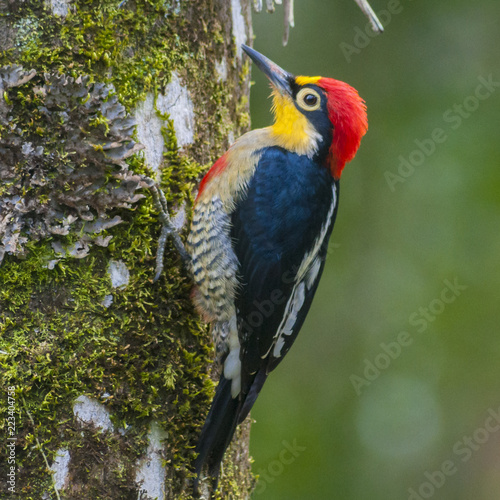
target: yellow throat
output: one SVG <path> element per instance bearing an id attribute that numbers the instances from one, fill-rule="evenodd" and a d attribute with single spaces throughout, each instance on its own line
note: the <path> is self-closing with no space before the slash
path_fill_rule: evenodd
<path id="1" fill-rule="evenodd" d="M 271 127 L 271 132 L 278 145 L 283 148 L 301 155 L 305 155 L 312 156 L 316 150 L 318 145 L 318 141 L 321 137 L 314 127 L 304 115 L 298 110 L 290 97 L 283 95 L 274 89 L 272 93 L 273 101 L 273 105 L 272 110 L 275 118 L 275 122 Z"/>

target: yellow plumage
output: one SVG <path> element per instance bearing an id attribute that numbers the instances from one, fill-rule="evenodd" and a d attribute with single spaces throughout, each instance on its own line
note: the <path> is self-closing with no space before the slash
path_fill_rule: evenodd
<path id="1" fill-rule="evenodd" d="M 316 151 L 318 142 L 322 138 L 303 113 L 299 111 L 290 97 L 283 95 L 275 89 L 272 94 L 273 98 L 273 105 L 272 110 L 275 117 L 275 122 L 271 127 L 271 133 L 275 141 L 275 145 L 279 146 L 285 149 L 298 154 L 310 156 Z"/>

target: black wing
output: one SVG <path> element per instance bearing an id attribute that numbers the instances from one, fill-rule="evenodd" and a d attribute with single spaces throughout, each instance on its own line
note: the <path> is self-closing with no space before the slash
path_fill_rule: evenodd
<path id="1" fill-rule="evenodd" d="M 334 223 L 337 207 L 338 183 L 334 182 L 327 169 L 304 156 L 300 156 L 277 147 L 265 149 L 260 159 L 253 177 L 249 184 L 246 197 L 239 203 L 231 218 L 234 251 L 239 261 L 239 280 L 241 284 L 236 300 L 241 348 L 242 374 L 242 394 L 248 393 L 257 373 L 266 370 L 258 378 L 256 397 L 268 373 L 279 363 L 294 341 L 304 321 L 312 301 L 324 265 L 329 237 Z M 297 275 L 300 269 L 304 275 L 303 260 L 309 257 L 307 270 L 315 266 L 307 286 L 300 290 L 301 277 Z M 286 325 L 288 334 L 281 336 L 281 342 L 277 336 Z M 279 340 L 280 348 L 276 353 L 276 344 Z M 248 401 L 249 407 L 254 402 Z"/>

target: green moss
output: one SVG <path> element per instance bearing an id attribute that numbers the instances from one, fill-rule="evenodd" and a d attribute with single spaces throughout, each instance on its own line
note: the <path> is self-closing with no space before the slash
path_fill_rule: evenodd
<path id="1" fill-rule="evenodd" d="M 200 420 L 200 405 L 206 405 L 213 391 L 206 372 L 211 350 L 208 338 L 193 315 L 189 297 L 190 283 L 175 255 L 166 264 L 166 271 L 159 283 L 151 284 L 154 261 L 156 218 L 145 203 L 129 214 L 120 231 L 115 231 L 113 248 L 96 248 L 85 260 L 63 259 L 51 270 L 42 268 L 50 251 L 46 244 L 32 244 L 27 259 L 21 262 L 9 258 L 0 269 L 0 293 L 2 350 L 10 353 L 0 358 L 0 379 L 4 387 L 14 384 L 18 389 L 18 401 L 25 395 L 38 427 L 35 431 L 24 421 L 20 429 L 19 445 L 31 447 L 34 431 L 51 459 L 56 449 L 69 447 L 71 455 L 81 453 L 80 445 L 75 445 L 75 430 L 69 424 L 54 431 L 54 422 L 72 421 L 72 404 L 77 395 L 86 394 L 96 397 L 109 393 L 113 398 L 102 400 L 109 408 L 117 428 L 142 429 L 143 435 L 133 439 L 108 435 L 101 449 L 124 447 L 133 464 L 140 452 L 145 450 L 144 435 L 152 418 L 161 423 L 169 435 L 168 446 L 172 456 L 177 456 L 175 467 L 179 472 L 178 483 L 187 473 L 186 467 L 191 457 L 183 451 L 194 442 Z M 28 494 L 33 487 L 27 476 L 44 470 L 43 458 L 35 453 L 21 453 L 23 464 L 19 481 L 20 494 Z M 131 272 L 130 284 L 122 290 L 112 289 L 105 267 L 111 258 L 124 261 Z M 115 498 L 111 492 L 119 483 L 116 473 L 110 470 L 109 496 L 97 495 L 91 498 Z M 112 294 L 114 303 L 107 309 L 101 305 L 106 295 Z M 130 484 L 130 471 L 121 473 L 123 485 Z M 96 436 L 89 438 L 97 446 Z"/>
<path id="2" fill-rule="evenodd" d="M 109 218 L 119 215 L 124 222 L 99 234 L 112 237 L 107 247 L 92 246 L 85 259 L 56 256 L 51 245 L 56 241 L 69 248 L 83 236 L 83 228 L 63 236 L 36 237 L 36 231 L 22 233 L 28 240 L 22 260 L 7 254 L 0 268 L 0 350 L 9 354 L 0 354 L 0 381 L 3 387 L 16 385 L 18 397 L 18 492 L 21 499 L 40 499 L 45 491 L 51 493 L 51 478 L 34 440 L 38 438 L 50 463 L 58 450 L 68 448 L 72 457 L 70 473 L 77 484 L 86 484 L 86 490 L 76 497 L 103 500 L 138 498 L 133 484 L 135 462 L 147 446 L 147 432 L 153 419 L 167 432 L 166 447 L 167 486 L 174 498 L 190 498 L 184 491 L 196 440 L 215 388 L 209 372 L 213 357 L 210 335 L 193 310 L 190 299 L 191 282 L 176 252 L 169 245 L 160 281 L 152 283 L 160 224 L 149 192 L 144 198 L 127 209 L 114 206 L 105 213 Z M 46 184 L 25 189 L 23 194 L 48 207 L 55 193 L 71 193 L 76 187 L 62 173 L 99 168 L 100 174 L 96 197 L 113 190 L 115 175 L 121 169 L 106 158 L 99 143 L 89 157 L 79 158 L 61 140 L 65 133 L 64 116 L 49 120 L 43 110 L 46 98 L 40 91 L 46 73 L 88 77 L 88 85 L 101 82 L 112 85 L 121 104 L 129 111 L 149 93 L 162 93 L 174 70 L 178 71 L 196 105 L 197 134 L 194 144 L 179 150 L 172 121 L 166 115 L 163 132 L 165 152 L 160 181 L 170 206 L 191 205 L 198 180 L 215 158 L 226 148 L 229 130 L 237 136 L 248 126 L 248 104 L 239 85 L 246 79 L 247 64 L 239 81 L 218 82 L 212 61 L 222 59 L 226 34 L 220 25 L 207 26 L 204 20 L 213 17 L 214 3 L 205 1 L 191 22 L 186 21 L 186 4 L 177 12 L 163 0 L 131 1 L 121 8 L 116 0 L 74 1 L 66 19 L 55 19 L 42 2 L 28 0 L 13 11 L 9 20 L 18 27 L 16 41 L 11 50 L 0 53 L 0 66 L 15 62 L 38 72 L 25 86 L 6 90 L 6 101 L 23 138 L 35 146 L 43 140 Z M 73 415 L 73 400 L 84 393 L 108 407 L 116 429 L 125 434 L 105 432 L 77 423 Z M 241 472 L 235 469 L 229 456 L 220 488 L 232 498 L 246 498 L 249 484 L 239 493 Z M 130 283 L 122 289 L 113 289 L 106 269 L 110 259 L 124 261 L 130 273 Z M 111 124 L 101 113 L 94 113 L 82 133 L 107 138 Z M 134 173 L 152 175 L 140 154 L 127 159 L 124 167 Z M 19 403 L 23 395 L 37 427 L 32 426 Z M 21 161 L 15 165 L 15 174 L 40 167 Z M 96 459 L 107 479 L 104 485 L 89 462 Z M 69 103 L 75 110 L 88 103 L 86 95 Z M 0 138 L 7 137 L 11 130 L 0 124 Z M 8 194 L 13 185 L 4 182 L 0 195 Z M 108 308 L 101 304 L 111 294 L 114 300 Z"/>
<path id="3" fill-rule="evenodd" d="M 26 68 L 36 68 L 39 75 L 56 69 L 76 78 L 83 74 L 91 75 L 92 80 L 113 84 L 122 103 L 130 110 L 150 92 L 160 92 L 170 80 L 172 70 L 181 68 L 187 76 L 203 73 L 208 75 L 205 79 L 192 78 L 198 83 L 194 92 L 206 97 L 215 105 L 210 111 L 224 110 L 232 89 L 217 82 L 214 74 L 213 63 L 207 56 L 207 49 L 216 58 L 212 44 L 223 46 L 224 39 L 221 27 L 216 21 L 210 30 L 203 19 L 214 18 L 214 6 L 210 1 L 198 8 L 200 12 L 196 13 L 198 26 L 193 26 L 194 21 L 188 22 L 184 11 L 178 11 L 163 0 L 131 2 L 120 8 L 120 3 L 113 0 L 103 0 L 95 2 L 80 1 L 74 3 L 67 18 L 55 20 L 46 3 L 28 0 L 22 8 L 11 14 L 14 25 L 18 27 L 16 43 L 13 48 L 0 54 L 0 65 L 8 65 L 15 59 Z M 246 64 L 241 74 L 242 85 L 246 80 L 250 65 Z"/>

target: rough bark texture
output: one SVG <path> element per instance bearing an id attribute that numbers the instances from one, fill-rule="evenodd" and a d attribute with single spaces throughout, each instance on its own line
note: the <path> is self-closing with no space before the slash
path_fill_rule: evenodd
<path id="1" fill-rule="evenodd" d="M 193 449 L 215 387 L 209 373 L 213 357 L 210 334 L 194 312 L 189 298 L 191 282 L 174 250 L 169 246 L 161 279 L 152 284 L 160 225 L 149 193 L 144 187 L 140 175 L 157 178 L 172 209 L 189 213 L 199 178 L 222 151 L 248 127 L 249 64 L 242 61 L 239 43 L 250 40 L 250 12 L 247 0 L 193 2 L 154 0 L 47 1 L 0 1 L 0 377 L 3 394 L 1 406 L 7 409 L 0 428 L 15 448 L 2 445 L 0 459 L 0 497 L 17 499 L 120 499 L 189 498 Z M 247 498 L 252 485 L 248 453 L 248 423 L 226 457 L 221 484 L 221 498 Z M 15 395 L 9 401 L 7 391 L 13 386 Z M 14 477 L 8 460 L 14 458 Z"/>

